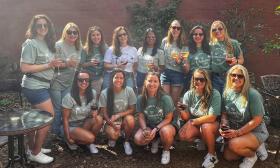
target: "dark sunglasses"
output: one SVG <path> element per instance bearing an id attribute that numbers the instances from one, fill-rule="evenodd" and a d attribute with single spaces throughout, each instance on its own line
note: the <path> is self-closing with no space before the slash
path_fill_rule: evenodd
<path id="1" fill-rule="evenodd" d="M 237 78 L 236 77 L 239 79 L 243 79 L 244 77 L 244 75 L 242 74 L 231 74 L 229 75 L 233 78 Z"/>
<path id="2" fill-rule="evenodd" d="M 173 26 L 171 27 L 173 30 L 177 29 L 178 31 L 181 30 L 181 27 L 177 26 Z"/>
<path id="3" fill-rule="evenodd" d="M 35 27 L 36 29 L 47 28 L 48 28 L 48 25 L 46 24 L 36 24 Z"/>
<path id="4" fill-rule="evenodd" d="M 207 80 L 204 78 L 194 78 L 195 83 L 196 82 L 200 81 L 199 82 L 203 83 Z"/>
<path id="5" fill-rule="evenodd" d="M 222 31 L 224 29 L 221 27 L 217 28 L 216 30 L 216 28 L 212 29 L 212 32 L 216 32 L 218 29 L 218 31 Z"/>
<path id="6" fill-rule="evenodd" d="M 68 30 L 65 32 L 69 35 L 72 35 L 70 34 L 74 35 L 78 35 L 78 31 L 73 30 L 75 31 L 69 30 Z"/>
<path id="7" fill-rule="evenodd" d="M 127 36 L 127 34 L 125 33 L 121 34 L 118 34 L 118 37 Z"/>
<path id="8" fill-rule="evenodd" d="M 204 34 L 202 33 L 194 33 L 193 36 L 204 36 Z"/>
<path id="9" fill-rule="evenodd" d="M 88 83 L 89 82 L 89 78 L 78 78 L 78 82 L 83 83 L 84 82 Z"/>

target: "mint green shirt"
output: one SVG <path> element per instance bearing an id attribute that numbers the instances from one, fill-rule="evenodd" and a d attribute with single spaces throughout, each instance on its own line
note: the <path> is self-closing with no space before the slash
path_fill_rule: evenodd
<path id="1" fill-rule="evenodd" d="M 208 115 L 212 115 L 219 116 L 221 113 L 221 96 L 219 92 L 215 89 L 214 88 L 210 99 L 209 106 L 207 109 L 202 108 L 201 105 L 201 96 L 198 96 L 195 92 L 194 90 L 190 90 L 185 93 L 183 99 L 183 104 L 186 104 L 187 106 L 186 112 L 187 111 L 189 111 L 191 115 L 191 118 L 198 118 L 202 116 Z"/>
<path id="2" fill-rule="evenodd" d="M 54 60 L 54 55 L 49 49 L 45 41 L 43 40 L 44 41 L 37 39 L 27 39 L 22 45 L 21 57 L 20 62 L 23 63 L 36 65 L 45 64 L 49 63 L 53 58 Z M 37 80 L 33 78 L 30 78 L 25 75 L 24 74 L 22 81 L 21 86 L 30 89 L 37 89 L 50 88 L 50 83 Z M 52 80 L 54 74 L 54 70 L 51 68 L 48 69 L 43 71 L 37 72 L 32 74 L 37 76 L 48 80 Z"/>
<path id="3" fill-rule="evenodd" d="M 137 113 L 143 113 L 145 117 L 147 125 L 151 126 L 152 128 L 154 127 L 162 121 L 169 113 L 173 113 L 173 112 L 175 109 L 175 107 L 171 98 L 169 95 L 163 95 L 160 99 L 158 103 L 156 97 L 148 98 L 147 101 L 147 105 L 143 110 L 142 105 L 142 95 L 139 95 L 137 99 L 136 110 Z"/>
<path id="4" fill-rule="evenodd" d="M 223 73 L 228 71 L 230 67 L 226 62 L 225 58 L 226 58 L 227 53 L 226 50 L 226 46 L 224 41 L 219 41 L 214 45 L 210 45 L 212 58 L 211 68 L 212 72 L 219 73 Z M 233 56 L 237 58 L 239 57 L 242 52 L 241 47 L 240 49 L 240 44 L 237 40 L 231 39 L 231 42 L 233 46 Z"/>
<path id="5" fill-rule="evenodd" d="M 175 60 L 172 57 L 172 55 L 173 53 L 178 54 L 181 52 L 185 52 L 190 50 L 188 48 L 187 46 L 183 46 L 182 49 L 178 48 L 175 42 L 169 45 L 167 43 L 167 38 L 164 38 L 162 41 L 161 48 L 164 52 L 165 64 L 165 68 L 168 69 L 179 72 L 183 72 L 183 63 L 177 64 Z"/>

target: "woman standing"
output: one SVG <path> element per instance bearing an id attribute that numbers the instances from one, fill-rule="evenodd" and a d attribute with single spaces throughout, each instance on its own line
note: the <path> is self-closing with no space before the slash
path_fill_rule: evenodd
<path id="1" fill-rule="evenodd" d="M 82 51 L 81 62 L 83 67 L 91 72 L 93 81 L 92 82 L 92 88 L 96 90 L 97 94 L 98 99 L 101 92 L 103 80 L 104 64 L 104 56 L 107 49 L 108 48 L 106 43 L 105 42 L 104 38 L 103 33 L 100 27 L 96 26 L 95 26 L 88 28 L 86 43 L 85 42 L 83 53 Z"/>
<path id="2" fill-rule="evenodd" d="M 133 114 L 135 110 L 136 98 L 134 91 L 131 87 L 126 87 L 125 80 L 126 80 L 126 76 L 124 71 L 120 69 L 115 69 L 112 73 L 109 88 L 102 91 L 100 97 L 99 101 L 99 105 L 106 121 L 105 131 L 109 140 L 108 142 L 108 146 L 113 147 L 115 146 L 117 140 L 121 134 L 121 131 L 124 130 L 125 138 L 124 147 L 126 155 L 131 155 L 133 151 L 129 142 L 130 138 L 131 138 L 133 129 L 135 125 L 134 117 Z"/>
<path id="3" fill-rule="evenodd" d="M 146 77 L 144 82 L 144 86 L 142 94 L 138 96 L 137 103 L 137 111 L 139 114 L 139 123 L 140 127 L 135 135 L 135 143 L 139 145 L 146 145 L 152 142 L 152 146 L 151 151 L 153 153 L 158 153 L 158 147 L 160 140 L 163 145 L 163 150 L 161 160 L 161 164 L 168 164 L 170 161 L 170 152 L 169 150 L 173 142 L 176 132 L 174 128 L 171 123 L 173 115 L 173 112 L 175 109 L 173 102 L 170 96 L 164 93 L 160 86 L 160 79 L 158 74 L 154 72 L 149 72 Z"/>
<path id="4" fill-rule="evenodd" d="M 185 35 L 182 27 L 179 21 L 177 20 L 173 20 L 169 28 L 167 37 L 165 37 L 162 41 L 161 47 L 164 51 L 165 63 L 165 68 L 160 77 L 164 91 L 171 95 L 173 102 L 176 103 L 182 91 L 185 82 L 184 78 L 185 74 L 183 73 L 188 72 L 189 65 L 184 63 L 186 62 L 185 61 L 182 56 L 183 55 L 188 51 L 188 49 L 185 45 Z"/>
<path id="5" fill-rule="evenodd" d="M 54 111 L 49 92 L 50 84 L 54 73 L 53 68 L 60 66 L 61 63 L 59 59 L 54 59 L 55 45 L 55 41 L 56 39 L 53 24 L 49 18 L 45 15 L 35 15 L 32 19 L 27 30 L 26 35 L 27 40 L 23 43 L 22 48 L 20 64 L 21 71 L 25 74 L 22 80 L 22 91 L 24 95 L 31 104 L 33 106 L 38 109 L 49 112 L 52 115 L 54 115 Z M 53 157 L 48 156 L 43 153 L 50 153 L 52 150 L 42 148 L 45 139 L 50 126 L 47 126 L 34 132 L 29 133 L 28 138 L 28 150 L 27 152 L 29 160 L 45 164 L 49 163 L 53 161 Z"/>
<path id="6" fill-rule="evenodd" d="M 108 88 L 110 84 L 110 74 L 114 68 L 119 68 L 123 70 L 124 70 L 126 77 L 126 86 L 133 88 L 135 87 L 134 74 L 136 70 L 137 56 L 137 50 L 136 48 L 131 46 L 131 44 L 129 36 L 128 31 L 125 27 L 121 26 L 118 26 L 114 31 L 112 41 L 112 46 L 106 51 L 104 61 L 104 66 L 107 71 L 104 76 L 103 89 Z"/>
<path id="7" fill-rule="evenodd" d="M 99 132 L 103 124 L 103 119 L 98 113 L 96 94 L 95 90 L 92 89 L 90 83 L 92 79 L 90 74 L 87 70 L 83 70 L 76 73 L 75 76 L 72 87 L 71 92 L 66 95 L 62 100 L 63 114 L 63 122 L 64 136 L 69 148 L 72 150 L 78 149 L 76 144 L 87 144 L 92 154 L 98 153 L 98 149 L 96 147 L 94 143 L 96 136 Z"/>
<path id="8" fill-rule="evenodd" d="M 212 23 L 210 33 L 210 43 L 212 59 L 211 63 L 212 79 L 212 84 L 214 88 L 215 88 L 222 94 L 224 88 L 226 72 L 228 71 L 231 66 L 238 64 L 243 64 L 244 62 L 243 54 L 238 41 L 230 38 L 227 29 L 225 25 L 222 21 L 217 20 Z"/>
<path id="9" fill-rule="evenodd" d="M 159 44 L 158 39 L 155 32 L 152 28 L 150 28 L 146 30 L 145 38 L 144 39 L 143 46 L 138 49 L 138 59 L 137 70 L 136 83 L 138 91 L 138 93 L 141 93 L 145 77 L 148 72 L 151 71 L 157 72 L 164 67 L 164 58 L 163 51 L 159 49 Z"/>
<path id="10" fill-rule="evenodd" d="M 52 125 L 52 132 L 56 134 L 57 136 L 61 136 L 60 128 L 62 125 L 61 107 L 62 103 L 62 98 L 70 91 L 74 77 L 74 74 L 78 65 L 80 61 L 81 53 L 81 45 L 80 32 L 78 27 L 74 22 L 70 22 L 66 24 L 63 30 L 61 38 L 56 44 L 56 57 L 63 61 L 62 62 L 61 66 L 57 67 L 54 78 L 51 84 L 51 90 L 50 90 L 52 101 L 54 108 L 55 112 L 55 116 L 54 121 Z"/>
<path id="11" fill-rule="evenodd" d="M 196 138 L 200 138 L 207 144 L 208 150 L 208 154 L 204 158 L 204 162 L 202 163 L 202 167 L 207 168 L 213 168 L 218 161 L 218 159 L 215 150 L 215 140 L 218 133 L 219 124 L 216 120 L 220 114 L 221 106 L 221 97 L 218 91 L 212 88 L 211 82 L 207 72 L 207 71 L 199 68 L 194 71 L 191 82 L 190 90 L 186 92 L 183 98 L 183 102 L 178 102 L 177 108 L 181 115 L 182 120 L 186 121 L 186 122 L 179 131 L 179 136 L 181 140 L 186 141 L 193 142 Z"/>
<path id="12" fill-rule="evenodd" d="M 221 123 L 221 127 L 220 132 L 223 137 L 227 139 L 227 144 L 224 150 L 224 158 L 227 160 L 237 160 L 241 158 L 239 157 L 244 157 L 243 162 L 238 166 L 241 168 L 252 168 L 257 160 L 257 155 L 261 161 L 265 160 L 268 156 L 264 143 L 268 137 L 268 132 L 264 122 L 263 121 L 264 109 L 263 104 L 263 100 L 261 96 L 257 90 L 253 89 L 250 85 L 249 77 L 247 69 L 241 65 L 234 65 L 228 72 L 226 80 L 226 84 L 223 96 L 223 102 Z"/>

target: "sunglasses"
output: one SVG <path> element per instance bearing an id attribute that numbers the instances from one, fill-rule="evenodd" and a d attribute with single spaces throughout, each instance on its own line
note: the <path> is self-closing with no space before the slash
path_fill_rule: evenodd
<path id="1" fill-rule="evenodd" d="M 229 75 L 233 78 L 237 78 L 236 77 L 239 79 L 243 79 L 244 77 L 244 75 L 242 74 L 231 74 Z"/>
<path id="2" fill-rule="evenodd" d="M 171 27 L 174 31 L 176 28 L 179 32 L 181 29 L 181 27 L 177 26 L 173 26 Z"/>
<path id="3" fill-rule="evenodd" d="M 194 81 L 196 82 L 200 81 L 198 82 L 203 83 L 207 80 L 204 78 L 194 78 Z"/>
<path id="4" fill-rule="evenodd" d="M 89 83 L 89 78 L 78 78 L 78 82 L 83 83 L 84 82 Z"/>
<path id="5" fill-rule="evenodd" d="M 127 34 L 125 33 L 121 34 L 119 34 L 118 37 L 127 36 Z"/>
<path id="6" fill-rule="evenodd" d="M 68 30 L 65 32 L 69 35 L 78 35 L 78 31 L 74 30 L 75 31 L 69 30 Z"/>
<path id="7" fill-rule="evenodd" d="M 204 36 L 204 34 L 202 33 L 194 33 L 193 36 Z"/>
<path id="8" fill-rule="evenodd" d="M 217 28 L 212 29 L 212 32 L 216 32 L 218 29 L 218 31 L 222 31 L 224 29 L 221 27 Z"/>
<path id="9" fill-rule="evenodd" d="M 46 24 L 36 24 L 35 27 L 37 29 L 48 28 L 48 25 Z"/>

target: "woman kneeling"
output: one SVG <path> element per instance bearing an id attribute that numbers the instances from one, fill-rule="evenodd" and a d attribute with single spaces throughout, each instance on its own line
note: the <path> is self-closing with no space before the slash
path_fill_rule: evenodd
<path id="1" fill-rule="evenodd" d="M 148 145 L 152 140 L 152 144 L 151 153 L 157 153 L 158 149 L 158 145 L 160 141 L 163 145 L 163 149 L 161 161 L 162 164 L 168 164 L 170 161 L 170 152 L 169 150 L 173 142 L 174 138 L 176 132 L 174 127 L 171 124 L 172 119 L 175 108 L 171 97 L 164 93 L 160 86 L 160 82 L 159 75 L 154 72 L 149 72 L 146 77 L 144 83 L 144 87 L 141 95 L 138 96 L 136 109 L 139 114 L 139 121 L 140 129 L 136 132 L 135 137 L 135 143 L 139 145 Z"/>

